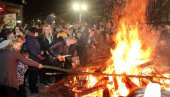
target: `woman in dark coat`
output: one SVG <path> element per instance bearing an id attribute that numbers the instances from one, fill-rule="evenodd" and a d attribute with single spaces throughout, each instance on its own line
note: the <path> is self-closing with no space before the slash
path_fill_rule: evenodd
<path id="1" fill-rule="evenodd" d="M 44 25 L 42 31 L 42 35 L 39 36 L 39 41 L 41 50 L 43 53 L 43 57 L 45 57 L 45 62 L 44 60 L 45 64 L 49 65 L 50 64 L 49 60 L 50 61 L 49 51 L 48 53 L 49 46 L 53 41 L 54 39 L 52 34 L 52 30 L 50 25 Z M 44 84 L 45 85 L 47 85 L 51 83 L 51 77 L 45 75 L 46 72 L 50 72 L 49 71 L 48 69 L 41 69 L 40 74 L 40 82 Z"/>
<path id="2" fill-rule="evenodd" d="M 38 68 L 42 68 L 42 65 L 37 62 L 29 60 L 25 58 L 21 55 L 19 51 L 20 51 L 22 44 L 19 40 L 12 40 L 14 41 L 10 42 L 8 46 L 2 49 L 1 48 L 0 55 L 0 63 L 1 61 L 0 66 L 0 97 L 17 97 L 17 90 L 19 89 L 19 85 L 17 77 L 17 64 L 18 60 L 25 64 Z"/>
<path id="3" fill-rule="evenodd" d="M 52 30 L 50 26 L 51 25 L 45 25 L 42 30 L 42 35 L 39 36 L 39 40 L 41 51 L 43 51 L 43 55 L 46 59 L 49 55 L 49 54 L 48 50 L 50 45 L 53 41 L 54 39 L 52 34 Z M 48 65 L 48 62 L 47 63 Z"/>

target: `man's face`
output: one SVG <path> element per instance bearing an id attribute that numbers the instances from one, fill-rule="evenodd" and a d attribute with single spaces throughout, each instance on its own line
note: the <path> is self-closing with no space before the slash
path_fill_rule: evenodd
<path id="1" fill-rule="evenodd" d="M 45 34 L 49 34 L 51 32 L 51 28 L 49 27 L 44 27 L 43 29 Z"/>

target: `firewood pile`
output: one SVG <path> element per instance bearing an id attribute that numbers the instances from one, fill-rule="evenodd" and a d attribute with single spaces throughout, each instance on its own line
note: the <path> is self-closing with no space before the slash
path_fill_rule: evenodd
<path id="1" fill-rule="evenodd" d="M 153 62 L 150 62 L 140 65 L 141 71 L 139 71 L 141 75 L 137 75 L 117 74 L 112 73 L 114 74 L 101 73 L 107 66 L 106 62 L 99 62 L 99 63 L 95 63 L 95 65 L 90 64 L 89 66 L 84 67 L 80 67 L 75 70 L 66 70 L 67 73 L 70 74 L 70 75 L 58 82 L 42 90 L 41 95 L 42 93 L 42 97 L 115 97 L 109 95 L 114 95 L 114 92 L 117 92 L 120 86 L 119 85 L 119 81 L 121 81 L 117 79 L 121 78 L 121 80 L 125 85 L 129 92 L 135 89 L 143 87 L 147 87 L 145 86 L 150 82 L 155 82 L 160 84 L 162 88 L 167 89 L 167 91 L 170 86 L 170 76 L 168 73 L 164 74 L 160 68 L 158 71 L 158 67 L 152 66 Z M 88 84 L 90 83 L 89 81 L 93 81 L 93 77 L 97 78 L 97 82 L 91 82 L 92 84 L 93 85 Z M 133 80 L 135 79 L 139 80 L 140 83 L 136 84 Z M 113 85 L 112 89 L 109 89 L 108 85 Z M 111 78 L 113 80 L 110 80 L 110 76 Z M 103 63 L 105 64 L 101 64 L 101 63 Z M 49 95 L 47 96 L 44 95 Z"/>

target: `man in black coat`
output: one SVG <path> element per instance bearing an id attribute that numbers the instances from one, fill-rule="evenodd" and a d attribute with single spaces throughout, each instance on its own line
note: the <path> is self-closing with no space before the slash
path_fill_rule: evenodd
<path id="1" fill-rule="evenodd" d="M 71 68 L 73 64 L 72 65 L 71 56 L 66 56 L 71 54 L 70 50 L 71 48 L 69 47 L 75 47 L 70 45 L 72 45 L 76 43 L 78 41 L 74 38 L 72 38 L 68 37 L 65 41 L 64 39 L 60 37 L 61 38 L 59 38 L 50 45 L 49 49 L 49 53 L 55 58 L 56 58 L 56 63 L 54 64 L 59 65 L 56 67 L 62 67 L 66 69 L 67 69 Z M 72 51 L 74 51 L 73 49 Z"/>

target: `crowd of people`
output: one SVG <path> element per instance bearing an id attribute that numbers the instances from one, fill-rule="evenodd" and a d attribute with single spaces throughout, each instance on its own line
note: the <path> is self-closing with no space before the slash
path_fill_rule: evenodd
<path id="1" fill-rule="evenodd" d="M 103 24 L 102 23 L 98 25 L 82 25 L 74 24 L 76 25 L 54 26 L 49 24 L 39 25 L 26 26 L 22 27 L 18 25 L 12 29 L 8 25 L 4 25 L 0 32 L 0 59 L 1 63 L 0 68 L 0 97 L 26 97 L 25 84 L 26 77 L 29 84 L 29 89 L 32 94 L 38 93 L 39 88 L 37 85 L 37 81 L 40 80 L 41 84 L 48 85 L 52 82 L 50 77 L 45 74 L 49 71 L 43 68 L 43 65 L 48 65 L 66 69 L 71 69 L 75 68 L 79 66 L 84 66 L 88 64 L 93 61 L 96 56 L 108 55 L 110 47 L 115 44 L 111 40 L 112 28 L 111 23 Z M 61 76 L 56 76 L 56 81 L 58 81 Z"/>
<path id="2" fill-rule="evenodd" d="M 50 77 L 45 74 L 48 72 L 48 69 L 44 69 L 42 65 L 48 65 L 66 69 L 71 69 L 75 68 L 79 66 L 85 66 L 94 61 L 97 57 L 110 56 L 110 49 L 115 47 L 115 43 L 112 39 L 116 33 L 116 28 L 111 22 L 105 23 L 102 22 L 96 25 L 86 25 L 88 24 L 83 25 L 77 24 L 73 25 L 55 26 L 50 24 L 38 25 L 28 25 L 23 27 L 17 26 L 12 29 L 8 25 L 4 25 L 0 32 L 0 63 L 1 61 L 0 70 L 0 97 L 26 97 L 25 84 L 25 78 L 29 78 L 27 80 L 29 83 L 29 88 L 32 94 L 37 93 L 39 89 L 37 85 L 37 81 L 40 80 L 41 84 L 48 85 L 52 82 Z M 160 36 L 158 45 L 165 45 L 166 39 L 165 39 L 169 34 L 168 30 L 163 29 L 164 28 L 150 29 L 151 32 L 155 33 L 155 31 L 160 31 L 166 33 L 159 35 Z M 55 81 L 59 81 L 57 80 L 62 77 L 56 76 Z"/>

